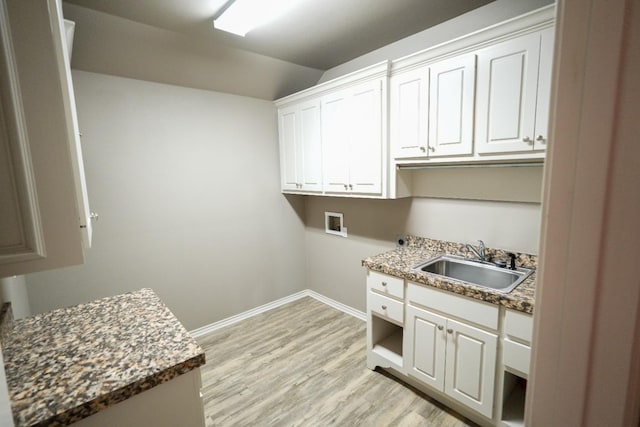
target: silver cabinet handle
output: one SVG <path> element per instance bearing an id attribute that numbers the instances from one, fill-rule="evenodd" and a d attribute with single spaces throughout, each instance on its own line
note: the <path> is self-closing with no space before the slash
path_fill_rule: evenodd
<path id="1" fill-rule="evenodd" d="M 425 150 L 427 149 L 423 146 L 420 146 L 419 149 L 423 152 L 427 151 Z"/>
<path id="2" fill-rule="evenodd" d="M 451 328 L 447 329 L 447 333 L 452 334 L 453 333 L 453 329 L 449 329 Z"/>
<path id="3" fill-rule="evenodd" d="M 353 190 L 353 185 L 351 184 L 349 184 L 349 189 L 352 190 Z"/>
<path id="4" fill-rule="evenodd" d="M 99 214 L 94 212 L 91 212 L 90 215 L 90 219 L 93 220 L 98 221 L 99 219 Z"/>
<path id="5" fill-rule="evenodd" d="M 434 152 L 435 150 L 435 148 L 431 146 L 428 147 L 429 151 Z"/>
<path id="6" fill-rule="evenodd" d="M 546 139 L 541 135 L 538 135 L 536 139 L 536 141 L 540 142 L 540 143 L 544 144 L 546 143 Z"/>
<path id="7" fill-rule="evenodd" d="M 443 325 L 438 325 L 437 328 L 439 330 L 443 330 Z"/>
<path id="8" fill-rule="evenodd" d="M 344 184 L 344 188 L 346 191 L 348 187 L 347 184 Z"/>
<path id="9" fill-rule="evenodd" d="M 533 142 L 530 137 L 527 136 L 523 138 L 522 141 L 530 145 L 534 144 L 533 143 Z"/>
<path id="10" fill-rule="evenodd" d="M 380 284 L 384 287 L 388 286 L 387 285 L 387 282 L 384 282 L 384 281 Z"/>
<path id="11" fill-rule="evenodd" d="M 381 307 L 384 311 L 385 309 L 386 311 L 387 307 L 386 305 L 382 305 Z"/>

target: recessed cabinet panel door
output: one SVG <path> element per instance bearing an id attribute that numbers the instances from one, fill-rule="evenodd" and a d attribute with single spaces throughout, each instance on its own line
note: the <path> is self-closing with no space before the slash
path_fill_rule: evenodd
<path id="1" fill-rule="evenodd" d="M 301 182 L 303 191 L 322 191 L 322 154 L 320 120 L 320 101 L 316 100 L 303 105 L 300 109 L 300 126 L 299 124 L 300 135 L 299 144 L 301 153 L 299 163 L 300 168 L 299 173 L 299 179 Z"/>
<path id="2" fill-rule="evenodd" d="M 473 117 L 475 73 L 475 55 L 471 54 L 442 61 L 431 66 L 430 76 L 430 89 L 429 118 L 430 122 L 428 151 L 430 157 L 471 154 L 473 149 Z"/>
<path id="3" fill-rule="evenodd" d="M 554 32 L 554 27 L 541 31 L 541 45 L 539 65 L 538 85 L 536 111 L 534 149 L 537 150 L 545 150 L 548 136 L 549 108 L 550 102 L 553 54 Z"/>
<path id="4" fill-rule="evenodd" d="M 540 46 L 540 33 L 535 33 L 504 42 L 478 52 L 476 116 L 476 144 L 478 153 L 490 153 L 531 151 L 533 147 L 538 70 Z"/>
<path id="5" fill-rule="evenodd" d="M 490 418 L 491 418 L 493 409 L 497 343 L 497 335 L 448 319 L 447 326 L 446 373 L 445 386 L 445 393 L 469 407 Z"/>
<path id="6" fill-rule="evenodd" d="M 436 314 L 407 305 L 404 341 L 404 348 L 407 373 L 417 378 L 423 382 L 441 391 L 444 390 L 445 357 L 446 343 L 445 318 Z"/>
<path id="7" fill-rule="evenodd" d="M 298 182 L 297 179 L 297 152 L 296 154 L 297 147 L 296 140 L 297 136 L 296 131 L 296 114 L 294 108 L 281 110 L 279 123 L 280 127 L 279 133 L 280 137 L 281 167 L 281 181 L 282 190 L 296 190 Z"/>
<path id="8" fill-rule="evenodd" d="M 354 193 L 377 194 L 382 193 L 382 149 L 381 94 L 381 83 L 377 80 L 354 88 L 350 100 L 350 131 L 348 144 L 349 148 L 349 191 Z"/>
<path id="9" fill-rule="evenodd" d="M 391 141 L 395 158 L 414 158 L 427 157 L 428 104 L 429 84 L 429 69 L 427 67 L 411 71 L 392 77 L 390 82 L 391 102 Z"/>
<path id="10" fill-rule="evenodd" d="M 348 150 L 349 134 L 349 128 L 347 120 L 349 115 L 348 94 L 345 90 L 340 92 L 323 98 L 322 103 L 321 125 L 322 129 L 323 175 L 323 190 L 329 192 L 338 192 L 343 193 L 348 191 L 349 177 L 349 154 Z"/>

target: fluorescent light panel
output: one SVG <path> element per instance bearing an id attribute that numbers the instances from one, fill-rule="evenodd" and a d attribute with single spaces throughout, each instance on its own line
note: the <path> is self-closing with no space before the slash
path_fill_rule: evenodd
<path id="1" fill-rule="evenodd" d="M 214 19 L 214 28 L 239 35 L 244 36 L 253 29 L 269 22 L 284 14 L 294 6 L 304 0 L 235 0 L 218 18 Z"/>

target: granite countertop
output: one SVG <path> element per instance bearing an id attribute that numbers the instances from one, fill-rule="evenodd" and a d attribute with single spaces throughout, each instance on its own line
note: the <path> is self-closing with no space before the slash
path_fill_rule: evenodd
<path id="1" fill-rule="evenodd" d="M 151 289 L 142 290 L 107 298 L 14 321 L 8 332 L 4 333 L 3 356 L 15 426 L 48 425 L 68 425 L 205 364 L 205 353 L 178 320 Z"/>
<path id="2" fill-rule="evenodd" d="M 508 308 L 531 314 L 534 310 L 536 271 L 510 293 L 502 293 L 487 288 L 475 286 L 465 282 L 447 278 L 426 272 L 413 271 L 414 267 L 432 258 L 445 254 L 461 256 L 468 258 L 472 257 L 464 244 L 436 240 L 413 236 L 406 236 L 406 246 L 374 256 L 369 257 L 362 261 L 363 266 L 371 270 L 402 278 L 417 283 L 426 285 L 498 305 L 502 305 Z M 537 264 L 537 256 L 521 253 L 516 253 L 516 265 L 523 267 L 536 269 Z M 507 259 L 507 251 L 497 249 L 487 248 L 487 255 L 489 259 Z"/>

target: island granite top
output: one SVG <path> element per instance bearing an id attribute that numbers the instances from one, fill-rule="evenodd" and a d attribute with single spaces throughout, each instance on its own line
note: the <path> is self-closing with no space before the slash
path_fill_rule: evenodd
<path id="1" fill-rule="evenodd" d="M 433 287 L 483 301 L 504 306 L 508 308 L 531 314 L 534 308 L 536 271 L 510 293 L 503 293 L 486 288 L 472 285 L 468 283 L 425 272 L 415 271 L 414 267 L 435 257 L 446 254 L 472 258 L 471 254 L 464 244 L 436 240 L 414 236 L 405 236 L 405 246 L 364 259 L 361 263 L 368 269 L 398 277 L 413 282 Z M 515 253 L 517 266 L 536 269 L 537 256 L 521 253 Z M 487 259 L 507 259 L 507 251 L 496 249 L 487 248 Z"/>
<path id="2" fill-rule="evenodd" d="M 4 362 L 15 426 L 48 425 L 68 425 L 205 364 L 205 353 L 178 320 L 151 289 L 142 290 L 107 298 L 14 321 L 11 330 L 4 338 L 3 349 Z"/>

